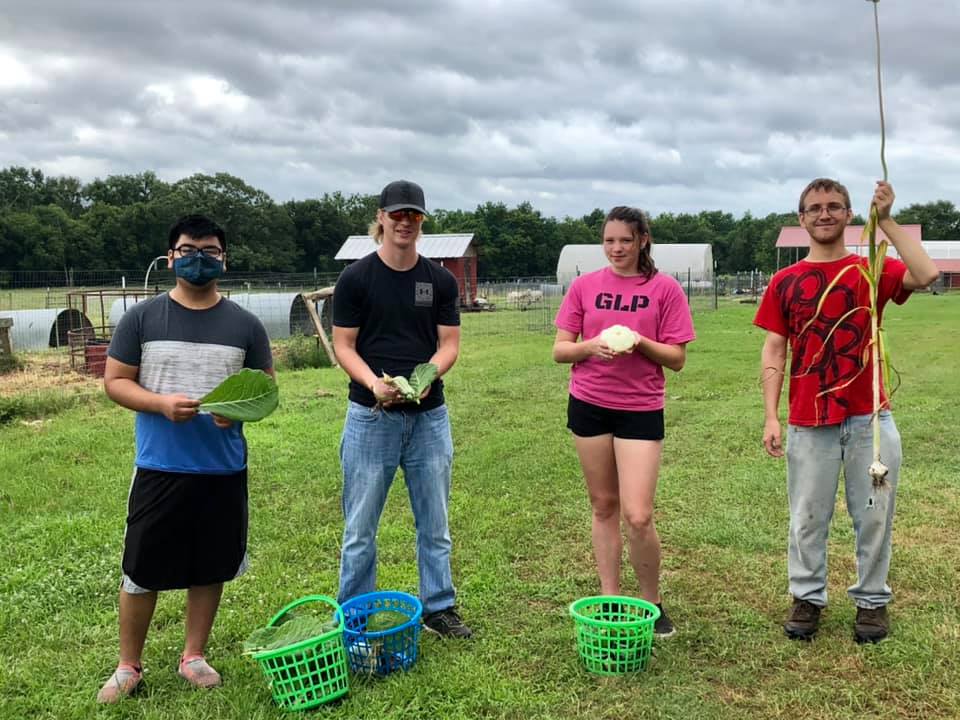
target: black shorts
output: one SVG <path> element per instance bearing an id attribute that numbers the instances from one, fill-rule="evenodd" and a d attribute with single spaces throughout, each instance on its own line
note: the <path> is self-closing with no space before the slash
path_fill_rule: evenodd
<path id="1" fill-rule="evenodd" d="M 664 439 L 664 419 L 663 410 L 645 411 L 633 411 L 610 409 L 582 401 L 570 395 L 568 403 L 568 413 L 567 427 L 578 437 L 591 437 L 608 434 L 624 439 L 634 439 L 658 441 Z"/>
<path id="2" fill-rule="evenodd" d="M 124 574 L 140 587 L 149 590 L 179 589 L 224 582 L 237 576 L 246 551 L 248 519 L 246 470 L 227 475 L 173 473 L 138 468 L 130 491 L 122 567 Z"/>

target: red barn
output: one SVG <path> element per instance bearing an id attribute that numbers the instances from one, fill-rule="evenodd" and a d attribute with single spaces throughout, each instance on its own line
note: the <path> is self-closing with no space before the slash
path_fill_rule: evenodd
<path id="1" fill-rule="evenodd" d="M 437 262 L 451 272 L 457 280 L 461 306 L 472 306 L 476 300 L 477 292 L 477 249 L 472 232 L 458 234 L 423 234 L 417 242 L 417 249 L 420 254 Z M 370 235 L 353 235 L 348 237 L 333 259 L 351 262 L 361 258 L 376 250 L 378 246 Z"/>
<path id="2" fill-rule="evenodd" d="M 922 226 L 918 224 L 905 224 L 900 226 L 912 237 L 920 241 L 925 250 L 940 271 L 942 284 L 933 286 L 947 289 L 960 289 L 960 241 L 940 241 L 922 242 Z M 810 239 L 808 233 L 801 227 L 789 226 L 782 228 L 776 242 L 777 254 L 777 268 L 780 269 L 780 251 L 783 247 L 787 252 L 787 263 L 799 259 L 801 249 L 809 247 Z M 845 230 L 844 243 L 850 252 L 864 255 L 868 254 L 868 241 L 862 237 L 864 226 L 847 226 Z M 888 251 L 889 257 L 900 257 L 892 246 Z M 884 233 L 878 229 L 877 240 L 886 239 Z"/>

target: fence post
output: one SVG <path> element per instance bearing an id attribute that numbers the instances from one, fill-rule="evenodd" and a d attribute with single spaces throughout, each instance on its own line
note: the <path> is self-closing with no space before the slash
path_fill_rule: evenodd
<path id="1" fill-rule="evenodd" d="M 718 309 L 719 279 L 717 273 L 717 263 L 715 259 L 713 261 L 713 270 L 712 277 L 714 294 L 714 302 L 713 309 L 716 310 Z"/>

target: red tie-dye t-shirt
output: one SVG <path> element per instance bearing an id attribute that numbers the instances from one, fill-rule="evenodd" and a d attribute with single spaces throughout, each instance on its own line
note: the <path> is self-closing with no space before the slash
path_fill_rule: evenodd
<path id="1" fill-rule="evenodd" d="M 839 260 L 828 262 L 800 261 L 776 273 L 770 281 L 754 320 L 755 325 L 788 338 L 791 355 L 789 385 L 789 423 L 798 426 L 815 426 L 836 424 L 851 416 L 871 414 L 873 410 L 871 351 L 871 326 L 869 310 L 869 284 L 855 265 L 867 266 L 867 258 L 851 254 Z M 902 305 L 911 293 L 902 286 L 906 268 L 902 261 L 886 257 L 878 291 L 880 314 L 889 300 Z M 838 275 L 842 276 L 831 289 L 818 313 L 817 308 L 826 289 Z"/>

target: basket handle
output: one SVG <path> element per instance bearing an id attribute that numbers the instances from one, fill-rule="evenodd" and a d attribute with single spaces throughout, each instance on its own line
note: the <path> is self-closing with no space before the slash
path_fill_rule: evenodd
<path id="1" fill-rule="evenodd" d="M 335 611 L 334 616 L 339 622 L 339 628 L 342 632 L 344 628 L 344 618 L 342 610 L 339 604 L 332 598 L 327 595 L 309 595 L 293 601 L 286 605 L 269 621 L 268 626 L 274 626 L 282 617 L 295 608 L 309 602 L 322 602 L 331 606 Z"/>

